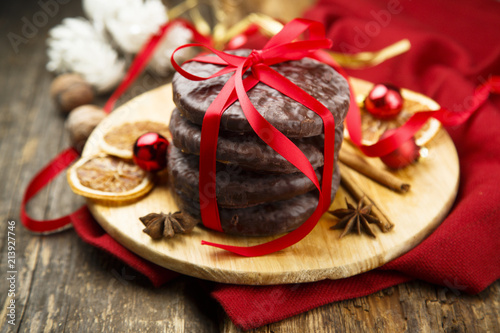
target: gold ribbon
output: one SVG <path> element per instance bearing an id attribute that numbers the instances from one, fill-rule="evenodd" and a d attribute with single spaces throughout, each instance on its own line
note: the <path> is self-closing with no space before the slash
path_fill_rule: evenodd
<path id="1" fill-rule="evenodd" d="M 187 0 L 168 11 L 169 20 L 175 18 L 187 12 L 197 30 L 204 35 L 212 35 L 215 47 L 221 49 L 233 38 L 241 34 L 253 24 L 259 27 L 261 34 L 269 37 L 273 36 L 283 28 L 283 24 L 273 18 L 261 13 L 251 13 L 232 27 L 227 27 L 223 22 L 219 22 L 211 29 L 209 23 L 202 17 L 198 5 L 204 1 L 196 0 Z M 359 69 L 361 68 L 375 66 L 391 58 L 395 57 L 408 51 L 411 47 L 409 39 L 403 39 L 380 50 L 371 52 L 361 52 L 353 54 L 348 54 L 330 51 L 327 51 L 339 65 L 345 68 Z M 222 17 L 222 16 L 215 13 L 215 17 Z M 217 7 L 213 7 L 216 12 Z"/>
<path id="2" fill-rule="evenodd" d="M 399 55 L 406 52 L 410 49 L 411 45 L 409 39 L 403 39 L 382 49 L 378 51 L 372 52 L 362 52 L 354 54 L 346 54 L 335 52 L 330 51 L 328 52 L 342 67 L 355 69 L 360 68 L 374 66 L 379 64 L 389 59 Z"/>

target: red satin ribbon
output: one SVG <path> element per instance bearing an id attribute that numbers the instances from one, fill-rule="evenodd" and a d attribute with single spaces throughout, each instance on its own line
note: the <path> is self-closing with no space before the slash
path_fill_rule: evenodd
<path id="1" fill-rule="evenodd" d="M 373 157 L 383 156 L 393 151 L 403 143 L 412 138 L 415 134 L 430 118 L 434 118 L 441 122 L 444 126 L 455 126 L 463 123 L 468 120 L 471 115 L 484 104 L 491 92 L 500 93 L 500 76 L 491 76 L 488 80 L 475 89 L 473 96 L 473 103 L 469 108 L 461 112 L 454 112 L 441 107 L 439 110 L 418 112 L 409 118 L 406 123 L 401 126 L 391 135 L 383 139 L 372 145 L 363 145 L 361 142 L 362 135 L 361 130 L 360 112 L 356 102 L 351 100 L 351 107 L 355 110 L 350 110 L 346 119 L 347 128 L 349 132 L 350 138 L 360 149 L 366 156 Z"/>
<path id="2" fill-rule="evenodd" d="M 201 244 L 215 246 L 245 256 L 259 256 L 275 252 L 290 246 L 301 240 L 314 228 L 322 214 L 331 204 L 331 185 L 334 162 L 334 142 L 335 124 L 333 116 L 327 108 L 307 93 L 268 66 L 286 61 L 300 59 L 312 55 L 319 49 L 331 47 L 331 41 L 325 37 L 324 27 L 317 22 L 303 19 L 295 19 L 289 23 L 276 35 L 269 40 L 262 50 L 253 50 L 247 58 L 228 54 L 200 44 L 190 44 L 179 47 L 176 51 L 187 47 L 198 46 L 207 48 L 217 56 L 200 56 L 190 60 L 200 62 L 222 65 L 226 66 L 208 78 L 200 77 L 185 71 L 176 63 L 172 55 L 171 61 L 175 69 L 182 75 L 191 80 L 204 80 L 229 73 L 233 74 L 208 109 L 203 120 L 200 151 L 199 187 L 200 207 L 203 224 L 207 227 L 218 231 L 222 231 L 215 194 L 207 193 L 206 189 L 215 187 L 216 156 L 217 142 L 221 116 L 226 109 L 238 99 L 243 111 L 252 128 L 259 137 L 311 180 L 319 192 L 319 201 L 316 210 L 300 227 L 284 236 L 266 243 L 250 247 L 241 247 L 212 243 L 203 241 Z M 321 187 L 312 166 L 300 149 L 266 120 L 255 108 L 250 101 L 246 92 L 259 82 L 268 85 L 309 108 L 323 119 L 325 139 L 323 177 Z M 305 32 L 309 33 L 308 40 L 296 40 Z M 243 75 L 250 69 L 250 75 L 243 79 Z M 263 133 L 272 133 L 264 136 Z"/>
<path id="3" fill-rule="evenodd" d="M 20 208 L 21 223 L 30 231 L 44 233 L 57 231 L 70 224 L 75 217 L 77 221 L 82 216 L 88 216 L 79 213 L 87 208 L 84 206 L 71 214 L 55 219 L 41 220 L 37 220 L 29 216 L 26 211 L 26 206 L 30 199 L 44 187 L 50 183 L 57 175 L 63 171 L 75 160 L 80 156 L 74 148 L 68 148 L 62 152 L 46 165 L 44 169 L 34 176 L 26 188 Z M 193 32 L 193 39 L 200 42 L 211 44 L 211 38 L 202 35 L 187 21 L 180 19 L 176 19 L 161 26 L 157 34 L 153 35 L 138 54 L 132 63 L 124 79 L 105 104 L 104 109 L 107 113 L 111 112 L 117 100 L 128 88 L 135 80 L 145 67 L 155 50 L 161 39 L 170 29 L 176 25 L 180 25 L 188 29 Z"/>
<path id="4" fill-rule="evenodd" d="M 350 106 L 349 111 L 345 120 L 350 139 L 367 157 L 379 157 L 390 153 L 415 135 L 430 118 L 434 118 L 439 121 L 445 126 L 455 126 L 465 123 L 473 113 L 481 107 L 488 98 L 490 93 L 500 93 L 500 76 L 490 76 L 488 79 L 476 88 L 472 96 L 472 103 L 470 107 L 461 112 L 455 112 L 442 108 L 432 111 L 424 111 L 416 113 L 412 116 L 401 126 L 389 136 L 371 145 L 362 144 L 361 116 L 354 92 L 350 85 Z M 344 76 L 348 80 L 349 78 L 344 69 L 336 64 L 328 53 L 324 52 L 316 52 L 314 58 L 331 66 Z"/>
<path id="5" fill-rule="evenodd" d="M 53 180 L 59 173 L 67 168 L 73 161 L 79 157 L 79 153 L 73 148 L 68 148 L 55 157 L 52 161 L 31 180 L 25 191 L 21 205 L 20 213 L 21 221 L 28 230 L 36 232 L 52 232 L 60 229 L 71 223 L 71 214 L 78 214 L 85 206 L 73 213 L 56 219 L 46 220 L 37 220 L 30 217 L 26 211 L 26 206 L 30 199 L 35 196 L 38 192 Z"/>

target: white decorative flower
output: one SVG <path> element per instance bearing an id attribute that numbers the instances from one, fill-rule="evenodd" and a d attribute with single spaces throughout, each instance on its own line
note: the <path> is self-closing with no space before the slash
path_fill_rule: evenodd
<path id="1" fill-rule="evenodd" d="M 110 45 L 103 35 L 97 32 L 91 23 L 83 18 L 65 18 L 61 24 L 53 28 L 49 32 L 49 39 L 47 40 L 49 61 L 46 66 L 49 71 L 57 73 L 72 72 L 78 73 L 100 93 L 109 91 L 118 85 L 125 73 L 125 62 L 119 58 L 117 53 Z"/>
<path id="2" fill-rule="evenodd" d="M 158 31 L 160 26 L 168 21 L 166 9 L 160 0 L 128 0 L 124 1 L 112 0 L 100 1 L 108 3 L 118 3 L 121 5 L 115 8 L 112 4 L 108 4 L 99 9 L 96 5 L 97 0 L 86 0 L 87 4 L 88 10 L 93 18 L 103 19 L 107 29 L 120 49 L 128 53 L 137 53 L 150 37 Z"/>
<path id="3" fill-rule="evenodd" d="M 120 6 L 127 6 L 131 2 L 136 0 L 123 0 L 119 1 L 113 0 L 109 0 L 105 1 L 101 0 L 82 0 L 82 6 L 87 18 L 90 20 L 96 30 L 104 36 L 107 32 L 105 24 L 105 18 L 115 15 Z"/>
<path id="4" fill-rule="evenodd" d="M 88 18 L 92 21 L 100 21 L 104 22 L 107 17 L 114 16 L 119 9 L 124 6 L 127 7 L 138 1 L 134 0 L 105 0 L 107 1 L 99 0 L 83 0 L 82 4 L 84 12 Z"/>
<path id="5" fill-rule="evenodd" d="M 170 59 L 173 52 L 176 48 L 191 41 L 193 37 L 192 31 L 176 23 L 162 38 L 153 56 L 150 61 L 148 68 L 158 75 L 166 76 L 173 68 Z M 194 52 L 192 48 L 185 48 L 177 52 L 175 56 L 176 62 L 180 64 L 184 61 L 192 57 Z"/>

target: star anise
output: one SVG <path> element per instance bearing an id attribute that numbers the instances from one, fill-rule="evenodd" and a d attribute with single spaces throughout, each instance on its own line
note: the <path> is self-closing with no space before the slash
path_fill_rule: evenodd
<path id="1" fill-rule="evenodd" d="M 363 198 L 359 201 L 356 207 L 349 203 L 345 198 L 347 208 L 334 210 L 328 212 L 341 220 L 329 229 L 339 229 L 344 228 L 344 230 L 340 237 L 341 238 L 347 234 L 356 230 L 359 235 L 363 231 L 371 237 L 376 237 L 369 224 L 375 224 L 379 225 L 381 223 L 378 218 L 372 215 L 371 212 L 372 205 L 363 205 Z"/>
<path id="2" fill-rule="evenodd" d="M 189 233 L 198 222 L 198 221 L 179 211 L 178 212 L 165 214 L 166 213 L 151 213 L 145 216 L 139 218 L 146 227 L 143 231 L 154 239 L 159 239 L 163 237 L 168 238 L 172 238 L 175 234 L 184 233 Z"/>

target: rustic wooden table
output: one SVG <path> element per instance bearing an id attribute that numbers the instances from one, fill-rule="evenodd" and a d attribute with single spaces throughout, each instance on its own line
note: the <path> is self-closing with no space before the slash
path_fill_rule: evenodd
<path id="1" fill-rule="evenodd" d="M 0 25 L 3 36 L 0 40 L 0 182 L 0 220 L 2 224 L 0 297 L 2 306 L 0 325 L 2 331 L 74 331 L 95 332 L 99 331 L 238 332 L 220 306 L 207 295 L 199 280 L 183 276 L 157 289 L 152 287 L 148 280 L 112 257 L 84 243 L 71 229 L 57 234 L 45 236 L 35 235 L 22 228 L 19 217 L 19 207 L 23 192 L 31 177 L 54 156 L 69 144 L 63 125 L 65 117 L 51 104 L 48 91 L 52 77 L 45 69 L 47 31 L 64 18 L 82 15 L 80 1 L 48 1 L 57 5 L 54 15 L 43 14 L 42 1 L 0 1 Z M 455 332 L 477 331 L 500 332 L 500 280 L 475 297 L 463 293 L 462 287 L 451 282 L 447 287 L 436 286 L 421 282 L 412 282 L 389 288 L 369 296 L 327 305 L 283 321 L 260 328 L 256 332 L 382 331 Z M 82 204 L 82 199 L 71 193 L 63 175 L 30 202 L 29 211 L 36 218 L 53 218 L 70 212 Z M 6 278 L 8 269 L 7 221 L 15 221 L 16 256 L 17 276 L 15 291 L 15 325 L 9 325 L 7 313 L 9 282 Z M 162 84 L 160 80 L 148 78 L 139 82 L 139 89 L 132 89 L 137 93 L 152 88 L 153 84 Z M 26 28 L 26 22 L 36 23 L 34 30 Z"/>

